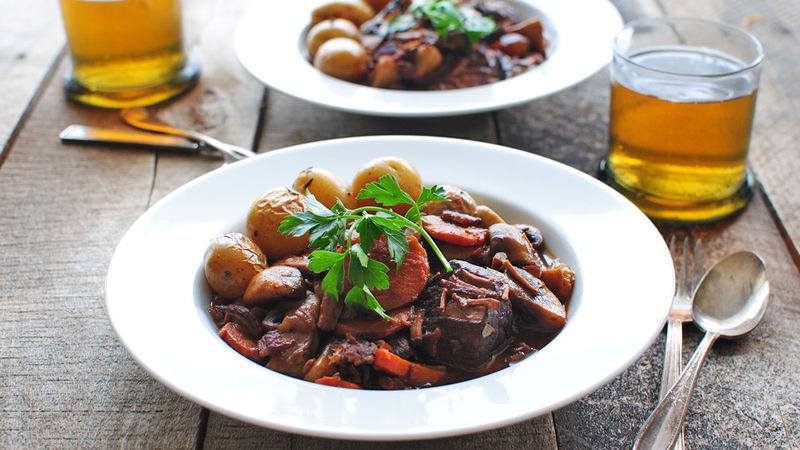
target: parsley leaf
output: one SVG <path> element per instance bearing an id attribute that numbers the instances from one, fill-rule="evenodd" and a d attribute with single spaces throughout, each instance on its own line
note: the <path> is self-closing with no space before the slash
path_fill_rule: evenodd
<path id="1" fill-rule="evenodd" d="M 435 185 L 430 188 L 424 188 L 418 199 L 416 201 L 414 206 L 406 213 L 405 217 L 411 221 L 416 223 L 421 220 L 421 212 L 426 203 L 433 202 L 447 201 L 447 199 L 444 195 L 445 192 L 443 187 Z"/>
<path id="2" fill-rule="evenodd" d="M 389 288 L 388 268 L 386 265 L 377 260 L 369 259 L 366 267 L 351 258 L 348 267 L 348 274 L 350 282 L 355 286 L 366 286 L 370 288 L 381 290 Z"/>
<path id="3" fill-rule="evenodd" d="M 349 306 L 359 306 L 365 309 L 373 311 L 381 317 L 387 320 L 391 320 L 391 317 L 387 315 L 383 308 L 371 292 L 366 286 L 358 287 L 353 286 L 348 292 L 345 299 L 345 304 Z"/>
<path id="4" fill-rule="evenodd" d="M 369 183 L 358 193 L 357 199 L 373 199 L 379 204 L 386 206 L 396 206 L 402 204 L 414 205 L 416 203 L 409 194 L 403 191 L 396 179 L 388 175 L 384 175 L 378 181 Z"/>
<path id="5" fill-rule="evenodd" d="M 360 238 L 360 244 L 364 251 L 368 253 L 373 249 L 375 240 L 376 241 L 381 237 L 381 230 L 371 221 L 372 215 L 365 214 L 363 218 L 358 220 L 355 228 Z"/>
<path id="6" fill-rule="evenodd" d="M 413 16 L 418 19 L 427 19 L 435 31 L 442 37 L 446 37 L 450 34 L 460 32 L 465 33 L 471 45 L 475 44 L 485 37 L 495 32 L 497 28 L 494 20 L 489 17 L 465 13 L 463 9 L 452 0 L 425 0 L 416 4 L 412 9 Z"/>
<path id="7" fill-rule="evenodd" d="M 344 289 L 344 258 L 333 263 L 328 270 L 321 283 L 321 286 L 323 290 L 336 300 L 338 300 L 340 295 Z"/>

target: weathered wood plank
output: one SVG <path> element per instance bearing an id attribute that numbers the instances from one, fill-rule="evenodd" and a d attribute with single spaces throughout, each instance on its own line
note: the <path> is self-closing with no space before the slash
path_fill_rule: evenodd
<path id="1" fill-rule="evenodd" d="M 799 417 L 800 389 L 799 363 L 796 354 L 800 345 L 797 330 L 800 308 L 798 271 L 762 198 L 758 196 L 745 213 L 730 223 L 708 228 L 698 228 L 696 232 L 704 237 L 703 258 L 707 266 L 727 253 L 742 249 L 751 249 L 766 257 L 773 289 L 772 303 L 764 322 L 749 338 L 735 343 L 721 342 L 711 356 L 700 378 L 687 420 L 686 441 L 689 447 L 707 448 L 754 447 L 760 448 L 793 447 L 800 445 Z M 543 101 L 498 113 L 501 135 L 505 144 L 551 157 L 590 173 L 595 173 L 597 164 L 607 150 L 608 76 L 602 72 L 574 89 Z M 634 365 L 610 384 L 588 397 L 554 413 L 559 446 L 567 448 L 616 448 L 629 446 L 637 430 L 657 400 L 663 356 L 663 335 Z M 617 2 L 627 19 L 643 15 L 659 15 L 663 11 L 659 5 L 641 6 L 645 3 Z M 700 335 L 692 326 L 686 326 L 685 361 L 696 346 Z M 765 133 L 757 131 L 752 146 L 767 148 L 769 141 L 763 142 Z M 770 101 L 761 97 L 755 130 L 763 125 L 762 107 Z M 758 174 L 773 173 L 771 167 L 757 167 Z M 695 12 L 680 10 L 673 15 L 702 15 Z M 709 2 L 684 2 L 698 8 Z M 752 4 L 757 9 L 761 2 Z M 732 2 L 716 2 L 727 5 Z"/>
<path id="2" fill-rule="evenodd" d="M 5 340 L 0 353 L 0 447 L 117 446 L 184 448 L 196 446 L 203 422 L 199 407 L 173 394 L 144 373 L 130 358 L 114 336 L 103 307 L 103 281 L 112 250 L 128 226 L 154 201 L 187 180 L 218 166 L 221 162 L 171 156 L 155 157 L 152 153 L 116 149 L 60 146 L 56 133 L 70 122 L 103 126 L 122 126 L 113 112 L 80 107 L 64 103 L 60 80 L 53 80 L 20 136 L 0 174 L 0 236 L 0 280 L 3 320 L 0 331 Z M 164 120 L 211 133 L 225 140 L 250 147 L 255 134 L 263 90 L 235 63 L 230 41 L 217 36 L 230 36 L 245 1 L 212 11 L 200 3 L 187 4 L 188 28 L 204 65 L 200 86 L 186 96 L 159 109 Z"/>
<path id="3" fill-rule="evenodd" d="M 391 119 L 362 116 L 321 109 L 298 101 L 280 94 L 271 93 L 259 149 L 273 149 L 301 143 L 347 136 L 389 134 L 423 134 L 440 135 L 495 142 L 496 138 L 492 116 L 488 113 L 452 119 Z M 209 448 L 242 447 L 247 448 L 373 448 L 376 444 L 317 439 L 277 432 L 251 426 L 211 412 L 209 416 L 205 445 Z M 500 446 L 504 448 L 555 448 L 555 438 L 551 414 L 507 428 L 460 438 L 389 445 L 379 444 L 391 448 L 407 448 L 411 446 L 421 448 L 483 448 Z"/>
<path id="4" fill-rule="evenodd" d="M 154 168 L 154 156 L 146 152 L 117 149 L 61 146 L 57 132 L 70 123 L 87 123 L 106 126 L 117 120 L 107 112 L 74 106 L 64 102 L 60 80 L 52 81 L 25 125 L 0 172 L 0 292 L 0 336 L 4 337 L 0 352 L 0 447 L 91 447 L 99 444 L 165 447 L 185 447 L 194 445 L 199 419 L 199 408 L 169 392 L 146 375 L 130 358 L 114 336 L 104 308 L 103 284 L 107 265 L 115 245 L 129 225 L 146 209 Z"/>
<path id="5" fill-rule="evenodd" d="M 389 443 L 380 443 L 327 440 L 275 432 L 265 429 L 242 424 L 232 419 L 211 413 L 204 449 L 236 448 L 259 449 L 297 449 L 331 450 L 338 449 L 368 450 L 378 447 L 388 449 L 407 449 L 411 448 L 423 450 L 448 449 L 507 449 L 511 450 L 556 448 L 556 441 L 549 415 L 516 425 L 488 432 L 447 439 Z"/>
<path id="6" fill-rule="evenodd" d="M 39 1 L 27 2 L 23 8 L 18 1 L 11 0 L 0 0 L 2 31 L 0 35 L 0 91 L 3 97 L 0 112 L 0 165 L 7 147 L 31 102 L 48 74 L 63 46 L 64 38 L 58 9 L 53 1 Z"/>

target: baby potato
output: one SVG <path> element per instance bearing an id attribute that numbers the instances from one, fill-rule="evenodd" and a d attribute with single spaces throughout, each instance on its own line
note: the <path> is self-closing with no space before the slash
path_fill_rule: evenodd
<path id="1" fill-rule="evenodd" d="M 330 209 L 335 204 L 337 200 L 341 200 L 343 204 L 349 208 L 353 206 L 352 198 L 346 190 L 344 186 L 335 175 L 324 169 L 314 167 L 310 167 L 300 172 L 294 182 L 293 187 L 298 193 L 303 194 L 311 193 L 321 203 Z"/>
<path id="2" fill-rule="evenodd" d="M 266 256 L 272 260 L 276 260 L 287 256 L 301 254 L 308 246 L 308 236 L 296 237 L 286 236 L 278 231 L 278 227 L 283 219 L 295 213 L 304 211 L 305 207 L 300 194 L 287 188 L 276 188 L 260 197 L 252 204 L 247 217 L 247 231 L 249 236 L 261 249 Z"/>
<path id="3" fill-rule="evenodd" d="M 204 276 L 214 292 L 221 297 L 227 299 L 233 299 L 240 298 L 244 293 L 252 278 L 266 268 L 266 258 L 257 245 L 249 238 L 239 233 L 229 233 L 211 240 L 204 259 Z"/>
<path id="4" fill-rule="evenodd" d="M 320 6 L 312 11 L 312 23 L 317 24 L 327 19 L 336 18 L 346 19 L 358 26 L 370 19 L 376 14 L 371 6 L 363 0 L 335 0 Z"/>
<path id="5" fill-rule="evenodd" d="M 393 176 L 397 181 L 400 187 L 414 199 L 418 198 L 422 191 L 422 180 L 418 171 L 408 162 L 402 159 L 395 157 L 381 157 L 368 162 L 364 167 L 357 172 L 352 182 L 351 191 L 355 197 L 368 183 L 376 181 L 386 175 Z M 409 205 L 398 205 L 390 208 L 403 215 L 409 209 Z M 371 200 L 356 200 L 359 206 L 364 206 L 375 205 L 375 202 Z"/>
<path id="6" fill-rule="evenodd" d="M 354 81 L 360 79 L 365 75 L 369 61 L 369 57 L 365 48 L 353 39 L 338 37 L 326 41 L 319 47 L 313 61 L 314 66 L 324 73 L 337 78 L 349 81 Z"/>
<path id="7" fill-rule="evenodd" d="M 308 32 L 306 38 L 306 46 L 311 56 L 315 55 L 319 47 L 325 42 L 333 38 L 340 37 L 349 38 L 358 41 L 360 38 L 360 33 L 357 27 L 348 19 L 333 19 L 325 20 L 313 26 Z"/>

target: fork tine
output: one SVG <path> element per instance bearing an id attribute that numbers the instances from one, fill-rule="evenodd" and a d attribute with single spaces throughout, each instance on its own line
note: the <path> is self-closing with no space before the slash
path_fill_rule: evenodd
<path id="1" fill-rule="evenodd" d="M 686 236 L 683 240 L 682 245 L 678 245 L 679 238 L 678 234 L 672 234 L 670 241 L 670 251 L 673 257 L 675 266 L 676 284 L 676 288 L 675 297 L 687 295 L 685 282 L 686 278 L 687 255 Z"/>
<path id="2" fill-rule="evenodd" d="M 702 236 L 694 236 L 694 242 L 692 248 L 693 269 L 693 273 L 692 277 L 693 281 L 693 285 L 691 291 L 692 294 L 699 283 L 705 272 L 702 255 L 701 249 L 702 245 Z"/>
<path id="3" fill-rule="evenodd" d="M 695 253 L 695 240 L 691 230 L 687 230 L 685 237 L 684 235 L 682 258 L 682 265 L 681 269 L 683 286 L 682 295 L 687 296 L 691 296 L 693 293 L 694 275 L 695 267 L 693 266 Z"/>

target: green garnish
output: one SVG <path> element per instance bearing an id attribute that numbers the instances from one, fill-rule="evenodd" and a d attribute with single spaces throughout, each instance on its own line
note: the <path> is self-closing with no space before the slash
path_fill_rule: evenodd
<path id="1" fill-rule="evenodd" d="M 385 319 L 390 319 L 373 294 L 372 290 L 381 290 L 389 288 L 388 267 L 384 263 L 370 258 L 369 253 L 374 247 L 376 241 L 385 235 L 389 254 L 396 264 L 396 270 L 400 269 L 409 251 L 408 244 L 404 230 L 409 229 L 419 232 L 440 260 L 446 271 L 451 272 L 452 268 L 431 237 L 420 224 L 423 206 L 430 202 L 446 201 L 443 188 L 439 186 L 424 188 L 417 200 L 401 189 L 396 179 L 390 176 L 383 176 L 378 181 L 367 184 L 358 194 L 357 199 L 371 199 L 382 206 L 367 206 L 348 210 L 340 201 L 329 209 L 317 201 L 313 195 L 307 194 L 304 199 L 306 210 L 287 217 L 282 221 L 278 229 L 283 235 L 299 237 L 309 233 L 309 246 L 315 250 L 310 254 L 309 269 L 315 273 L 326 273 L 321 283 L 322 290 L 338 301 L 345 288 L 345 276 L 351 286 L 344 299 L 345 305 L 361 307 L 374 312 Z M 384 207 L 407 205 L 411 208 L 404 216 Z M 359 237 L 358 242 L 354 244 L 353 239 L 355 232 Z"/>
<path id="2" fill-rule="evenodd" d="M 492 18 L 478 15 L 468 14 L 452 0 L 425 0 L 416 4 L 412 8 L 413 18 L 429 20 L 434 29 L 441 37 L 445 37 L 452 33 L 461 32 L 465 33 L 470 44 L 473 45 L 496 30 L 496 23 Z"/>

